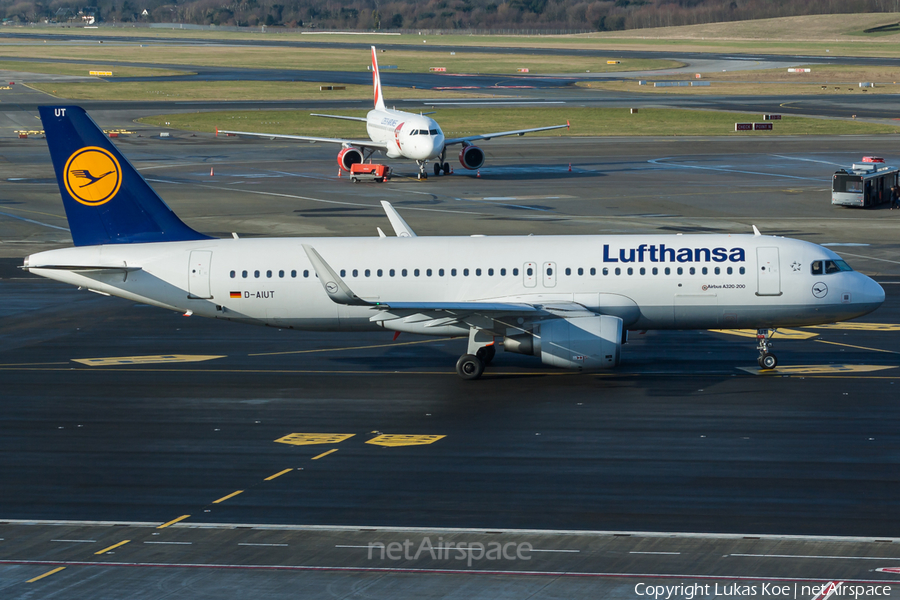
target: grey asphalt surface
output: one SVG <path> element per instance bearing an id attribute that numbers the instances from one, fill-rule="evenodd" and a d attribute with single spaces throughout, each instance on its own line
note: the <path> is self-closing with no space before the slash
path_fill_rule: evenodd
<path id="1" fill-rule="evenodd" d="M 6 598 L 96 598 L 295 597 L 300 585 L 306 597 L 639 597 L 633 587 L 642 582 L 746 584 L 839 580 L 896 581 L 897 575 L 876 569 L 898 567 L 896 385 L 900 354 L 898 212 L 830 207 L 830 173 L 868 153 L 897 161 L 898 136 L 496 140 L 483 144 L 489 159 L 479 178 L 467 172 L 417 183 L 409 163 L 392 163 L 399 175 L 388 184 L 354 184 L 336 176 L 334 147 L 176 133 L 166 141 L 146 127 L 116 142 L 179 215 L 197 229 L 218 235 L 375 235 L 375 227 L 389 228 L 377 202 L 389 198 L 419 234 L 747 232 L 754 223 L 766 234 L 787 235 L 826 244 L 884 285 L 888 302 L 853 328 L 804 329 L 810 338 L 775 340 L 782 372 L 759 375 L 753 339 L 712 332 L 632 333 L 618 372 L 580 376 L 545 368 L 529 357 L 500 354 L 485 378 L 475 384 L 458 380 L 452 368 L 465 343 L 400 336 L 291 332 L 190 318 L 26 276 L 15 267 L 27 253 L 71 244 L 44 140 L 0 139 L 0 507 L 0 589 Z M 534 545 L 529 560 L 369 559 L 368 544 L 424 538 Z M 219 357 L 201 361 L 87 366 L 73 359 L 175 355 Z M 445 436 L 429 444 L 393 447 L 369 444 L 381 435 Z M 0 131 L 32 121 L 24 90 L 21 109 L 0 114 Z M 275 441 L 294 433 L 354 434 L 298 446 Z M 91 113 L 104 128 L 126 121 L 116 104 Z M 155 527 L 190 514 L 162 531 Z"/>

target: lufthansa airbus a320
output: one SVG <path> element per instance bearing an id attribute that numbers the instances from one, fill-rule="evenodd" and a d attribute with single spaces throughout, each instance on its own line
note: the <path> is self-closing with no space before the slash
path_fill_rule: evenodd
<path id="1" fill-rule="evenodd" d="M 75 247 L 31 254 L 22 267 L 33 273 L 109 295 L 201 316 L 302 330 L 404 332 L 436 336 L 468 336 L 467 352 L 457 361 L 457 373 L 468 380 L 480 377 L 498 349 L 536 356 L 545 364 L 578 371 L 617 367 L 626 330 L 757 328 L 760 368 L 771 369 L 777 365 L 768 337 L 769 329 L 830 323 L 866 315 L 884 303 L 884 291 L 873 279 L 855 271 L 830 249 L 800 240 L 760 235 L 731 235 L 419 237 L 389 204 L 383 202 L 396 237 L 216 239 L 195 231 L 178 218 L 79 106 L 46 106 L 40 112 Z M 106 175 L 85 186 L 85 173 Z"/>

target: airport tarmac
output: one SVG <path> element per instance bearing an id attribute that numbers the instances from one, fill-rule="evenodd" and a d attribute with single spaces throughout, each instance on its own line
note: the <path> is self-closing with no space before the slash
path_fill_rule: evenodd
<path id="1" fill-rule="evenodd" d="M 618 371 L 583 376 L 543 367 L 531 357 L 500 354 L 482 381 L 461 382 L 453 368 L 464 341 L 377 334 L 304 333 L 190 318 L 30 277 L 15 268 L 26 254 L 71 243 L 44 140 L 0 140 L 0 449 L 0 589 L 6 597 L 114 598 L 296 596 L 299 584 L 307 597 L 635 597 L 640 583 L 748 585 L 897 580 L 900 562 L 896 467 L 900 281 L 897 210 L 847 210 L 830 206 L 830 173 L 868 153 L 896 157 L 897 136 L 800 138 L 520 139 L 486 141 L 487 164 L 481 171 L 415 181 L 413 164 L 393 161 L 397 176 L 386 184 L 356 184 L 337 176 L 334 147 L 177 133 L 165 140 L 146 127 L 115 142 L 177 213 L 196 229 L 217 235 L 376 235 L 376 226 L 390 231 L 378 201 L 390 199 L 419 235 L 720 232 L 788 235 L 831 246 L 855 267 L 882 282 L 888 301 L 876 312 L 850 324 L 785 331 L 775 342 L 780 365 L 776 373 L 758 373 L 754 338 L 715 332 L 633 332 Z M 370 544 L 421 543 L 532 544 L 529 559 L 467 560 L 422 554 L 418 559 L 368 558 Z"/>

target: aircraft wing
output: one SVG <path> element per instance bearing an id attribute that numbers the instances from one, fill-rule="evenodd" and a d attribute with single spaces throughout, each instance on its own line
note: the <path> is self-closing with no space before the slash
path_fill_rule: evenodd
<path id="1" fill-rule="evenodd" d="M 521 136 L 527 133 L 565 128 L 570 128 L 568 121 L 565 125 L 560 125 L 526 129 L 516 130 L 486 134 L 477 135 L 455 138 L 450 138 L 445 140 L 445 145 L 450 145 L 475 141 L 482 140 L 489 140 L 495 137 L 500 137 L 517 135 Z"/>
<path id="2" fill-rule="evenodd" d="M 236 131 L 216 129 L 217 134 L 221 133 L 233 135 L 251 136 L 272 139 L 285 139 L 314 142 L 332 143 L 361 148 L 368 148 L 387 151 L 387 145 L 374 142 L 370 140 L 355 140 L 349 139 L 291 135 L 285 134 L 278 134 L 251 132 Z"/>
<path id="3" fill-rule="evenodd" d="M 311 113 L 310 116 L 338 119 L 347 120 L 367 122 L 367 118 L 363 117 L 344 116 L 336 115 L 319 114 L 315 113 Z"/>

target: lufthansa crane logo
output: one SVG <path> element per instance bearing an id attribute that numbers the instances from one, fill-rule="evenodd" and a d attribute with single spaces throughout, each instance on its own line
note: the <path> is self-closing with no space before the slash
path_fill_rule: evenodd
<path id="1" fill-rule="evenodd" d="M 86 147 L 78 150 L 69 157 L 64 170 L 64 179 L 66 190 L 76 201 L 87 206 L 99 206 L 111 200 L 119 191 L 121 184 L 122 173 L 120 165 L 116 158 L 108 151 L 99 147 Z"/>

